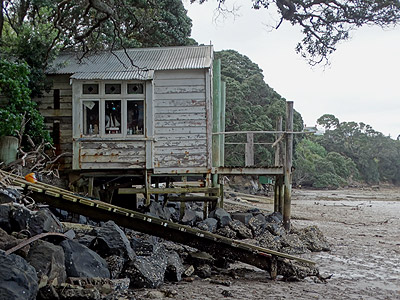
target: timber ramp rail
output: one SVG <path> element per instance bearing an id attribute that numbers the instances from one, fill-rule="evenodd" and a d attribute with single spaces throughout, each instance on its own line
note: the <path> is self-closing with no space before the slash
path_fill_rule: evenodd
<path id="1" fill-rule="evenodd" d="M 27 181 L 22 177 L 0 170 L 0 173 L 3 178 L 7 178 L 15 185 L 24 188 L 25 191 L 29 191 L 35 200 L 55 207 L 75 213 L 87 216 L 96 220 L 103 221 L 112 220 L 120 226 L 175 242 L 187 245 L 208 253 L 214 256 L 243 262 L 252 265 L 269 272 L 273 280 L 277 275 L 277 260 L 284 259 L 294 260 L 309 264 L 316 264 L 309 260 L 231 239 L 222 236 L 198 229 L 168 221 L 116 206 L 103 202 L 80 196 L 70 191 L 39 182 L 35 183 L 31 183 Z"/>

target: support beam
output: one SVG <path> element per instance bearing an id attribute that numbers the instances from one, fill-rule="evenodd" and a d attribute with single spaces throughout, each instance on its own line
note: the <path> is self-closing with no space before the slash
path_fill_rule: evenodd
<path id="1" fill-rule="evenodd" d="M 291 205 L 292 180 L 292 166 L 293 144 L 293 133 L 289 133 L 293 131 L 293 102 L 288 100 L 286 108 L 286 131 L 287 133 L 285 139 L 286 144 L 285 159 L 285 164 L 284 169 L 285 173 L 284 178 L 284 200 L 283 217 L 284 227 L 288 232 L 290 229 Z"/>
<path id="2" fill-rule="evenodd" d="M 254 134 L 252 133 L 247 133 L 247 139 L 245 157 L 245 166 L 247 167 L 254 166 Z"/>

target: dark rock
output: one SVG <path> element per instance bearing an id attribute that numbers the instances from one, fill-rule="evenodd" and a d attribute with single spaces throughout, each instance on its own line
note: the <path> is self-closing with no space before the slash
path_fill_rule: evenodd
<path id="1" fill-rule="evenodd" d="M 249 220 L 249 226 L 253 233 L 253 234 L 255 237 L 260 235 L 265 231 L 266 225 L 265 217 L 261 214 L 258 214 Z"/>
<path id="2" fill-rule="evenodd" d="M 206 218 L 206 219 L 202 221 L 197 224 L 197 227 L 202 230 L 212 232 L 212 233 L 216 232 L 217 228 L 218 222 L 216 219 L 212 218 Z"/>
<path id="3" fill-rule="evenodd" d="M 166 207 L 168 208 L 171 215 L 171 220 L 174 222 L 179 222 L 180 218 L 180 215 L 179 210 L 176 209 L 172 207 Z"/>
<path id="4" fill-rule="evenodd" d="M 49 209 L 45 208 L 38 211 L 32 213 L 31 216 L 29 220 L 28 229 L 32 236 L 39 234 L 43 232 L 63 232 L 63 227 L 59 220 L 53 215 Z"/>
<path id="5" fill-rule="evenodd" d="M 276 236 L 282 236 L 286 234 L 286 233 L 285 229 L 280 225 L 283 223 L 277 224 L 279 223 L 267 223 L 266 226 L 266 230 L 267 230 L 272 234 Z"/>
<path id="6" fill-rule="evenodd" d="M 75 231 L 71 229 L 64 233 L 64 235 L 69 239 L 74 239 L 76 236 L 75 232 L 73 232 Z"/>
<path id="7" fill-rule="evenodd" d="M 226 226 L 222 228 L 221 228 L 216 231 L 216 234 L 227 237 L 228 238 L 235 239 L 237 236 L 236 232 L 229 227 L 230 226 Z"/>
<path id="8" fill-rule="evenodd" d="M 223 290 L 221 294 L 225 297 L 233 297 L 233 294 L 228 290 Z"/>
<path id="9" fill-rule="evenodd" d="M 206 278 L 210 278 L 212 274 L 212 270 L 210 265 L 204 264 L 206 265 L 203 265 L 196 267 L 195 272 L 195 274 L 199 276 L 199 277 L 204 279 Z"/>
<path id="10" fill-rule="evenodd" d="M 305 253 L 309 251 L 306 247 L 305 245 L 296 234 L 287 234 L 285 235 L 284 235 L 280 238 L 281 246 L 282 247 L 280 251 L 290 254 L 301 254 Z"/>
<path id="11" fill-rule="evenodd" d="M 247 212 L 253 214 L 253 216 L 260 214 L 261 214 L 261 213 L 260 209 L 256 208 L 250 208 L 252 209 L 248 209 Z"/>
<path id="12" fill-rule="evenodd" d="M 275 236 L 268 231 L 265 231 L 263 234 L 258 237 L 257 238 L 258 244 L 262 247 L 273 250 L 278 251 L 280 251 L 281 247 L 282 247 L 281 242 L 279 237 Z"/>
<path id="13" fill-rule="evenodd" d="M 230 214 L 225 211 L 225 210 L 221 208 L 217 208 L 217 209 L 211 212 L 210 211 L 209 217 L 217 219 L 220 226 L 221 227 L 223 227 L 229 224 L 230 221 L 232 221 Z"/>
<path id="14" fill-rule="evenodd" d="M 90 235 L 83 234 L 79 234 L 75 239 L 81 244 L 89 248 L 95 238 L 94 236 Z"/>
<path id="15" fill-rule="evenodd" d="M 0 249 L 5 250 L 5 251 L 10 249 L 17 245 L 23 241 L 22 239 L 17 239 L 17 238 L 13 236 L 8 234 L 7 232 L 0 228 Z M 30 245 L 27 245 L 19 250 L 15 253 L 25 258 L 27 255 L 30 248 Z"/>
<path id="16" fill-rule="evenodd" d="M 278 260 L 278 273 L 284 277 L 286 281 L 298 281 L 303 279 L 309 276 L 318 276 L 319 272 L 317 267 L 309 264 L 284 259 L 282 260 Z"/>
<path id="17" fill-rule="evenodd" d="M 231 216 L 233 220 L 237 220 L 241 222 L 247 226 L 250 220 L 253 216 L 253 214 L 249 213 L 241 213 L 237 212 L 239 213 L 232 213 Z"/>
<path id="18" fill-rule="evenodd" d="M 90 248 L 95 251 L 103 257 L 106 257 L 112 255 L 118 255 L 128 259 L 132 260 L 134 256 L 134 252 L 127 237 L 123 231 L 113 221 L 109 221 L 105 223 L 99 228 L 96 228 L 95 231 L 97 236 L 92 242 Z"/>
<path id="19" fill-rule="evenodd" d="M 83 245 L 82 245 L 75 241 L 71 240 L 65 240 L 59 244 L 63 247 L 65 254 L 65 264 L 68 277 L 97 277 L 110 278 L 110 273 L 107 267 L 106 261 L 102 258 L 95 252 Z"/>
<path id="20" fill-rule="evenodd" d="M 11 208 L 10 205 L 5 204 L 1 204 L 3 205 L 0 205 L 0 228 L 1 228 L 7 232 L 9 233 L 11 232 L 10 219 Z"/>
<path id="21" fill-rule="evenodd" d="M 265 217 L 267 223 L 282 223 L 283 221 L 283 217 L 281 213 L 279 212 L 274 212 L 266 216 Z"/>
<path id="22" fill-rule="evenodd" d="M 67 288 L 61 289 L 59 290 L 60 300 L 98 300 L 102 299 L 102 296 L 99 291 L 95 288 L 83 288 L 79 286 L 73 287 L 75 286 L 68 286 Z"/>
<path id="23" fill-rule="evenodd" d="M 195 211 L 196 215 L 196 223 L 202 221 L 204 218 L 204 212 L 202 211 Z"/>
<path id="24" fill-rule="evenodd" d="M 0 204 L 15 202 L 19 199 L 20 199 L 21 195 L 18 191 L 14 189 L 4 188 L 0 188 Z"/>
<path id="25" fill-rule="evenodd" d="M 170 220 L 171 216 L 171 214 L 168 208 L 166 207 L 162 207 L 164 206 L 159 203 L 154 201 L 152 201 L 147 209 L 148 211 L 146 214 L 151 216 L 167 220 Z"/>
<path id="26" fill-rule="evenodd" d="M 32 212 L 24 206 L 19 204 L 14 203 L 12 207 L 11 208 L 10 221 L 11 231 L 13 231 L 18 232 L 22 230 L 27 229 L 29 222 L 30 219 L 32 215 Z"/>
<path id="27" fill-rule="evenodd" d="M 39 278 L 39 279 L 46 275 L 48 279 L 48 283 L 53 284 L 51 283 L 60 284 L 66 281 L 66 277 L 65 260 L 63 248 L 45 241 L 38 240 L 31 245 L 27 258 L 27 260 L 35 269 Z"/>
<path id="28" fill-rule="evenodd" d="M 38 290 L 38 280 L 35 269 L 30 265 L 21 257 L 14 254 L 6 255 L 4 251 L 0 250 L 0 299 L 25 300 L 35 300 Z"/>
<path id="29" fill-rule="evenodd" d="M 242 239 L 248 239 L 253 238 L 253 236 L 252 231 L 241 222 L 242 221 L 236 220 L 234 220 L 229 223 L 229 227 L 237 233 L 237 237 L 238 237 Z"/>
<path id="30" fill-rule="evenodd" d="M 330 246 L 329 244 L 323 235 L 323 234 L 319 228 L 315 226 L 311 226 L 304 228 L 295 232 L 303 242 L 308 249 L 313 252 L 324 251 L 330 251 Z"/>
<path id="31" fill-rule="evenodd" d="M 182 273 L 184 272 L 184 267 L 181 259 L 177 252 L 173 251 L 169 251 L 167 255 L 167 265 L 165 273 L 165 279 L 172 282 L 177 282 L 181 281 L 182 277 Z"/>
<path id="32" fill-rule="evenodd" d="M 59 300 L 60 298 L 55 287 L 52 285 L 47 285 L 39 289 L 39 291 L 36 300 Z"/>
<path id="33" fill-rule="evenodd" d="M 197 216 L 195 211 L 188 209 L 186 209 L 184 213 L 184 215 L 181 221 L 181 223 L 185 225 L 194 226 L 197 220 Z"/>
<path id="34" fill-rule="evenodd" d="M 167 265 L 167 255 L 165 248 L 161 244 L 157 244 L 154 250 L 154 253 L 150 256 L 137 256 L 132 260 L 126 263 L 123 271 L 121 276 L 129 278 L 131 280 L 130 285 L 131 288 L 137 287 L 138 288 L 146 287 L 147 288 L 156 288 L 163 284 L 164 280 L 164 277 Z"/>
<path id="35" fill-rule="evenodd" d="M 146 238 L 142 237 L 143 238 L 137 237 L 132 237 L 131 240 L 131 244 L 134 251 L 137 256 L 151 256 L 153 253 L 154 247 L 156 243 L 155 241 L 150 238 Z"/>
<path id="36" fill-rule="evenodd" d="M 119 278 L 124 266 L 125 260 L 123 257 L 116 255 L 113 255 L 106 257 L 106 259 L 105 259 L 108 265 L 108 269 L 109 269 L 111 275 L 111 279 L 114 279 Z"/>

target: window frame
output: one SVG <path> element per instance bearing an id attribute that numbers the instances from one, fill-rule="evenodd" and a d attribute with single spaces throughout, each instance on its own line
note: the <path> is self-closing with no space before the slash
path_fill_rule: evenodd
<path id="1" fill-rule="evenodd" d="M 80 89 L 79 101 L 80 109 L 79 108 L 80 116 L 80 135 L 87 139 L 96 138 L 109 139 L 111 140 L 116 138 L 130 140 L 141 139 L 145 136 L 146 124 L 146 82 L 133 80 L 125 81 L 114 81 L 110 80 L 100 81 L 85 81 L 79 81 Z M 115 134 L 107 134 L 105 131 L 105 103 L 110 100 L 121 100 L 121 133 Z M 84 135 L 83 101 L 99 101 L 99 134 L 95 135 Z M 128 101 L 143 101 L 143 134 L 132 134 L 128 135 L 127 124 L 127 115 Z M 99 84 L 99 94 L 83 94 L 83 84 Z M 121 84 L 121 94 L 105 94 L 105 84 Z M 143 94 L 128 94 L 128 84 L 143 84 Z"/>

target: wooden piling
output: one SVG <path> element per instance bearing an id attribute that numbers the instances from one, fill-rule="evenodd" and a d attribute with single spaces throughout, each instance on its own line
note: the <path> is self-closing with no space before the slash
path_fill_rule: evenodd
<path id="1" fill-rule="evenodd" d="M 245 157 L 245 167 L 254 166 L 254 134 L 252 133 L 247 133 L 247 139 Z"/>
<path id="2" fill-rule="evenodd" d="M 285 143 L 286 141 L 284 172 L 284 194 L 283 217 L 284 227 L 288 232 L 290 229 L 291 203 L 292 181 L 292 166 L 293 144 L 293 101 L 287 101 L 286 110 L 286 124 L 285 128 L 286 132 Z"/>
<path id="3" fill-rule="evenodd" d="M 276 176 L 275 178 L 274 193 L 274 212 L 278 212 L 282 213 L 282 203 L 283 197 L 281 197 L 282 193 L 281 194 L 282 184 L 282 177 L 280 176 Z M 277 133 L 275 137 L 277 142 L 275 149 L 275 166 L 283 166 L 283 149 L 281 140 L 281 135 Z M 281 132 L 282 130 L 283 119 L 282 116 L 279 116 L 276 121 L 276 131 Z"/>

